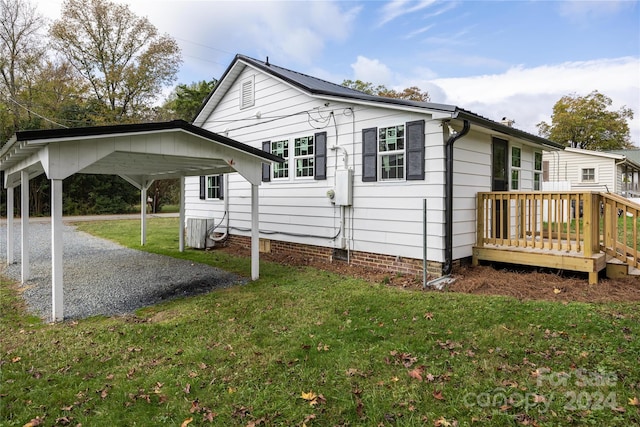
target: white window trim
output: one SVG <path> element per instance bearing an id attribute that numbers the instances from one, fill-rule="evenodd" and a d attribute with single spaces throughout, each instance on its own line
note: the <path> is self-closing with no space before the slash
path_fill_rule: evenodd
<path id="1" fill-rule="evenodd" d="M 279 139 L 271 142 L 271 152 L 273 155 L 273 144 L 280 142 L 287 142 L 287 150 L 288 154 L 286 158 L 283 156 L 281 157 L 285 158 L 286 162 L 284 162 L 284 167 L 287 172 L 287 177 L 276 177 L 276 169 L 279 164 L 273 164 L 271 171 L 271 180 L 275 182 L 291 181 L 291 169 L 292 151 L 292 147 L 290 139 Z"/>
<path id="2" fill-rule="evenodd" d="M 533 156 L 533 180 L 532 185 L 534 191 L 539 191 L 542 189 L 543 175 L 543 156 L 541 151 L 534 151 Z M 540 169 L 536 168 L 536 155 L 540 155 Z M 539 176 L 538 183 L 539 188 L 535 189 L 536 183 L 536 176 Z"/>
<path id="3" fill-rule="evenodd" d="M 205 179 L 206 179 L 205 184 L 206 184 L 205 193 L 205 200 L 222 200 L 221 195 L 223 196 L 220 191 L 220 183 L 218 182 L 218 197 L 210 197 L 209 195 L 210 191 L 209 190 L 215 187 L 213 187 L 209 185 L 210 181 L 210 178 L 213 178 L 218 177 L 218 180 L 220 180 L 224 179 L 222 175 L 207 175 Z"/>
<path id="4" fill-rule="evenodd" d="M 580 167 L 579 175 L 580 181 L 581 183 L 590 184 L 596 184 L 599 182 L 598 177 L 598 168 L 595 166 L 591 167 Z M 592 180 L 584 180 L 584 176 L 583 172 L 588 169 L 593 169 L 594 171 L 594 179 Z"/>
<path id="5" fill-rule="evenodd" d="M 406 123 L 402 123 L 390 124 L 386 126 L 382 126 L 378 127 L 378 132 L 376 136 L 377 164 L 378 162 L 377 173 L 377 182 L 397 182 L 406 181 L 407 167 L 406 163 L 407 161 L 407 152 L 406 154 L 407 143 L 406 139 L 407 135 Z M 403 149 L 387 151 L 380 151 L 380 130 L 394 127 L 396 128 L 402 126 L 404 130 L 404 140 Z M 397 155 L 402 154 L 404 160 L 403 167 L 403 173 L 401 178 L 383 178 L 383 157 Z"/>
<path id="6" fill-rule="evenodd" d="M 291 168 L 288 174 L 295 180 L 314 180 L 314 168 L 312 167 L 310 176 L 297 176 L 297 160 L 302 159 L 311 159 L 314 163 L 315 154 L 308 154 L 296 156 L 295 153 L 295 143 L 296 139 L 303 138 L 312 138 L 313 152 L 315 153 L 316 146 L 315 145 L 315 139 L 314 135 L 307 135 L 303 136 L 293 137 L 290 150 Z"/>
<path id="7" fill-rule="evenodd" d="M 510 164 L 509 173 L 509 187 L 510 191 L 517 191 L 521 189 L 522 185 L 522 165 L 523 161 L 522 156 L 523 151 L 521 146 L 515 145 L 510 145 L 509 154 L 509 166 Z M 520 151 L 520 166 L 513 166 L 513 149 L 516 148 Z M 517 170 L 518 174 L 517 186 L 515 189 L 513 186 L 513 172 Z"/>

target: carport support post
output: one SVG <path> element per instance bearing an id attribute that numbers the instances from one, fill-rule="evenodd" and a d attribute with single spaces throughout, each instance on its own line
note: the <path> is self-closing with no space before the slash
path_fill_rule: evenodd
<path id="1" fill-rule="evenodd" d="M 148 189 L 155 180 L 151 180 L 149 181 L 143 181 L 140 186 L 141 194 L 141 244 L 143 247 L 146 243 L 146 221 L 147 217 L 146 213 Z"/>
<path id="2" fill-rule="evenodd" d="M 28 248 L 29 234 L 29 172 L 23 169 L 21 172 L 21 280 L 23 284 L 28 280 L 30 275 L 29 252 Z"/>
<path id="3" fill-rule="evenodd" d="M 63 310 L 63 259 L 62 222 L 62 185 L 63 181 L 59 179 L 51 179 L 51 236 L 52 252 L 51 256 L 52 262 L 52 322 L 62 321 L 64 317 Z"/>
<path id="4" fill-rule="evenodd" d="M 179 251 L 184 253 L 185 245 L 185 238 L 184 234 L 185 220 L 185 177 L 181 175 L 180 180 L 180 190 L 179 213 Z"/>
<path id="5" fill-rule="evenodd" d="M 251 188 L 251 276 L 252 280 L 257 280 L 259 277 L 259 212 L 258 208 L 259 204 L 258 201 L 259 197 L 258 192 L 258 185 L 252 183 Z"/>
<path id="6" fill-rule="evenodd" d="M 7 264 L 14 264 L 14 188 L 10 186 L 7 190 L 7 204 L 6 202 L 7 210 Z"/>

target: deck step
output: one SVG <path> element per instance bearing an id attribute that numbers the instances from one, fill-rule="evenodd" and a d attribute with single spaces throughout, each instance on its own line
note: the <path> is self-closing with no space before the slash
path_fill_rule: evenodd
<path id="1" fill-rule="evenodd" d="M 640 276 L 640 269 L 634 267 L 628 264 L 623 261 L 613 257 L 607 256 L 606 276 L 611 279 L 624 278 L 630 276 Z"/>

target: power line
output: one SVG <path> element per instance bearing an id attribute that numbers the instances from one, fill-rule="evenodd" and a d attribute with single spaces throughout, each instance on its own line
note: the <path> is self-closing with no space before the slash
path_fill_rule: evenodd
<path id="1" fill-rule="evenodd" d="M 30 113 L 47 121 L 55 125 L 59 126 L 63 128 L 68 128 L 68 126 L 63 125 L 54 121 L 31 110 L 27 107 L 21 104 L 11 97 L 8 97 L 9 101 L 10 100 L 20 107 L 24 109 Z"/>

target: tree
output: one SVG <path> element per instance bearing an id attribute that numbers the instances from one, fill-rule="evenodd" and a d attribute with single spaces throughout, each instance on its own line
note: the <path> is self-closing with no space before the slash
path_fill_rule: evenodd
<path id="1" fill-rule="evenodd" d="M 11 113 L 11 127 L 0 132 L 3 141 L 21 127 L 22 116 L 21 111 L 26 111 L 19 95 L 28 76 L 35 74 L 41 58 L 45 53 L 39 32 L 44 24 L 43 18 L 36 13 L 35 7 L 25 0 L 0 0 L 0 99 Z"/>
<path id="2" fill-rule="evenodd" d="M 172 119 L 182 119 L 188 121 L 192 121 L 204 101 L 208 95 L 214 88 L 217 83 L 216 78 L 209 81 L 202 80 L 198 82 L 194 82 L 190 84 L 179 84 L 169 96 L 163 107 Z"/>
<path id="3" fill-rule="evenodd" d="M 364 82 L 360 80 L 344 80 L 342 86 L 348 87 L 362 92 L 371 95 L 391 98 L 408 100 L 422 102 L 430 102 L 430 97 L 427 91 L 423 92 L 416 86 L 409 87 L 400 92 L 390 89 L 383 85 L 374 86 L 371 82 Z"/>
<path id="4" fill-rule="evenodd" d="M 594 91 L 583 97 L 573 94 L 564 96 L 554 105 L 551 124 L 542 121 L 536 125 L 539 135 L 556 142 L 561 143 L 569 147 L 594 150 L 604 150 L 629 148 L 633 146 L 630 140 L 630 132 L 627 120 L 633 120 L 633 110 L 624 106 L 616 111 L 608 110 L 612 103 L 611 99 L 598 91 Z"/>
<path id="5" fill-rule="evenodd" d="M 67 0 L 63 3 L 61 19 L 54 22 L 50 30 L 53 46 L 62 53 L 89 84 L 92 92 L 104 109 L 102 123 L 134 122 L 144 113 L 146 108 L 161 92 L 162 87 L 174 81 L 181 61 L 179 48 L 176 41 L 167 35 L 159 35 L 157 29 L 145 18 L 138 17 L 125 5 L 118 4 L 105 0 Z"/>

